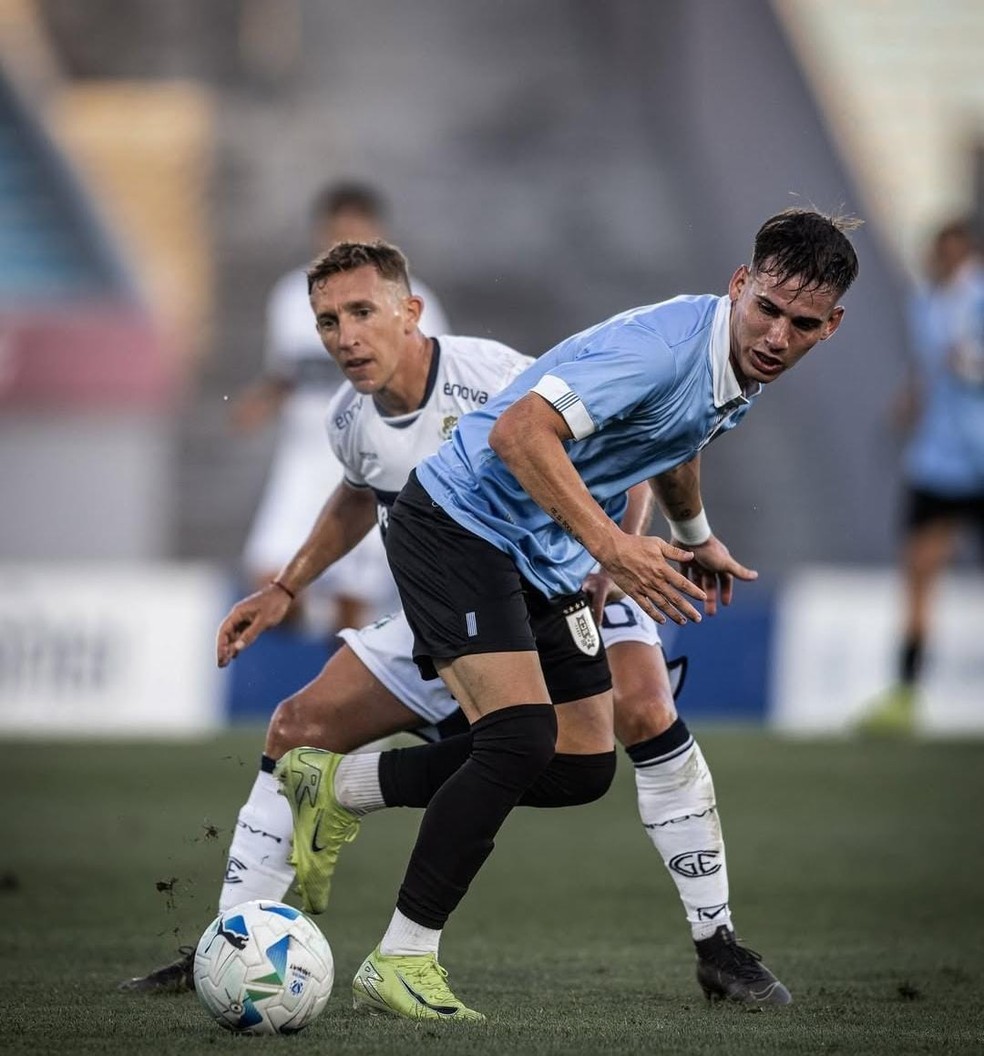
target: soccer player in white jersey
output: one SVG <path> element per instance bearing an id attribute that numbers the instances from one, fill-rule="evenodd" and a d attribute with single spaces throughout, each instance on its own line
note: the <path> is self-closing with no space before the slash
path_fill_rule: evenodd
<path id="1" fill-rule="evenodd" d="M 302 543 L 325 498 L 341 480 L 344 469 L 325 444 L 325 413 L 328 402 L 345 379 L 325 350 L 312 324 L 305 269 L 299 266 L 282 276 L 271 289 L 266 312 L 266 349 L 263 375 L 237 396 L 232 409 L 233 424 L 246 431 L 264 424 L 275 414 L 279 416 L 277 442 L 263 493 L 245 545 L 242 562 L 254 586 L 266 584 Z M 379 533 L 370 533 L 358 547 L 331 567 L 307 595 L 313 623 L 325 622 L 332 628 L 361 625 L 398 604 Z M 327 185 L 316 195 L 311 211 L 313 252 L 321 254 L 339 241 L 370 241 L 384 236 L 387 208 L 378 191 L 364 183 L 344 182 Z M 450 328 L 438 298 L 413 275 L 410 286 L 425 301 L 420 326 L 430 335 L 446 334 Z"/>
<path id="2" fill-rule="evenodd" d="M 611 743 L 612 699 L 603 649 L 584 661 L 596 638 L 578 590 L 595 561 L 652 618 L 683 623 L 701 618 L 692 601 L 713 605 L 732 590 L 733 577 L 750 578 L 711 531 L 700 493 L 700 457 L 705 445 L 739 423 L 760 391 L 837 330 L 844 313 L 838 301 L 857 276 L 857 259 L 842 222 L 807 210 L 792 210 L 767 220 L 756 235 L 751 262 L 736 269 L 725 296 L 687 296 L 623 313 L 563 342 L 542 357 L 501 393 L 460 421 L 450 441 L 417 467 L 390 512 L 386 549 L 414 635 L 414 658 L 426 676 L 441 676 L 471 723 L 471 754 L 429 799 L 390 924 L 352 982 L 356 1005 L 416 1020 L 483 1020 L 455 996 L 437 959 L 442 929 L 492 849 L 495 836 L 510 811 L 553 765 L 563 719 L 579 718 L 583 742 L 599 754 Z M 329 815 L 330 764 L 319 768 L 317 754 L 294 748 L 277 765 L 295 813 L 295 850 L 302 827 L 313 836 L 297 862 L 301 888 L 316 879 L 321 819 Z M 623 532 L 618 525 L 628 488 L 649 479 L 671 527 L 672 542 Z M 581 695 L 554 709 L 548 687 L 560 667 L 575 661 Z M 691 846 L 684 861 L 703 869 L 702 848 Z M 543 648 L 566 637 L 582 649 Z"/>
<path id="3" fill-rule="evenodd" d="M 408 299 L 400 279 L 382 281 L 364 255 L 366 247 L 340 247 L 312 269 L 313 303 L 328 346 L 352 379 L 330 404 L 328 438 L 347 472 L 305 544 L 272 585 L 236 605 L 219 631 L 220 662 L 225 663 L 286 614 L 291 598 L 371 525 L 375 505 L 385 514 L 416 462 L 435 451 L 466 412 L 483 406 L 533 362 L 495 341 L 455 337 L 428 340 L 413 323 L 414 299 L 408 319 L 390 316 L 382 333 L 373 318 L 394 293 L 398 306 Z M 251 898 L 283 898 L 295 876 L 289 859 L 291 812 L 272 775 L 275 763 L 289 748 L 311 744 L 343 753 L 398 730 L 413 730 L 442 741 L 425 749 L 332 757 L 332 780 L 323 785 L 334 799 L 318 837 L 331 845 L 332 865 L 342 843 L 355 835 L 361 815 L 386 806 L 425 806 L 433 793 L 470 754 L 467 722 L 441 680 L 424 681 L 411 658 L 412 635 L 401 613 L 363 629 L 342 632 L 346 643 L 312 683 L 278 706 L 270 722 L 260 773 L 238 818 L 220 900 L 221 910 Z M 732 940 L 724 849 L 709 771 L 692 737 L 677 716 L 655 622 L 627 597 L 604 604 L 607 586 L 601 573 L 590 577 L 617 681 L 616 731 L 635 763 L 641 819 L 676 882 L 695 938 L 704 948 L 704 974 L 715 964 L 714 993 L 756 1003 L 781 1000 L 785 989 L 756 993 L 757 961 Z M 543 806 L 566 805 L 599 795 L 608 787 L 613 759 L 608 743 L 600 754 L 565 720 L 566 736 L 548 771 L 525 793 L 522 803 Z M 190 985 L 190 956 L 123 985 L 129 990 L 180 989 Z M 648 526 L 651 492 L 646 485 L 634 488 L 621 526 L 640 532 Z M 330 873 L 303 891 L 307 908 L 321 911 L 327 899 Z M 343 280 L 350 298 L 341 311 L 320 311 Z M 560 701 L 572 691 L 561 679 L 552 689 Z M 561 643 L 572 640 L 565 622 Z M 355 338 L 341 331 L 361 327 Z M 329 273 L 321 290 L 320 270 Z"/>

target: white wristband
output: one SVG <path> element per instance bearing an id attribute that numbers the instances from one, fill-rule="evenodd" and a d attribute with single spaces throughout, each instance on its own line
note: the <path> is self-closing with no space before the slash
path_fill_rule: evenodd
<path id="1" fill-rule="evenodd" d="M 712 533 L 705 510 L 703 508 L 700 513 L 694 517 L 684 521 L 675 521 L 667 518 L 674 539 L 688 546 L 696 546 L 707 542 Z"/>

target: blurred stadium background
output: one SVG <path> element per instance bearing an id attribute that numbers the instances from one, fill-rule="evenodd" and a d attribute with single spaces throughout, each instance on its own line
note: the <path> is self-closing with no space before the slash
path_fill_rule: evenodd
<path id="1" fill-rule="evenodd" d="M 687 713 L 773 722 L 788 729 L 839 730 L 891 678 L 897 605 L 895 575 L 899 442 L 889 424 L 889 403 L 904 366 L 904 301 L 928 231 L 944 217 L 983 211 L 984 164 L 984 13 L 977 0 L 811 0 L 550 2 L 351 4 L 296 0 L 88 0 L 0 0 L 0 481 L 0 732 L 37 734 L 195 732 L 268 711 L 278 694 L 320 663 L 324 643 L 272 640 L 220 679 L 210 669 L 211 628 L 235 590 L 239 553 L 270 462 L 274 432 L 233 436 L 228 399 L 261 365 L 265 299 L 273 279 L 308 256 L 306 205 L 326 179 L 357 176 L 378 185 L 394 202 L 396 239 L 410 247 L 413 266 L 439 291 L 458 332 L 494 335 L 532 353 L 612 312 L 682 292 L 721 289 L 762 217 L 793 203 L 853 211 L 869 221 L 856 238 L 863 268 L 842 333 L 763 401 L 753 423 L 705 460 L 707 505 L 735 552 L 764 575 L 726 616 L 669 645 L 693 658 Z M 947 732 L 984 729 L 984 610 L 963 569 L 942 606 L 925 697 L 925 728 Z"/>
<path id="2" fill-rule="evenodd" d="M 229 400 L 261 368 L 266 294 L 276 277 L 308 257 L 307 204 L 326 180 L 355 177 L 375 184 L 393 201 L 394 233 L 462 333 L 496 336 L 532 354 L 615 311 L 685 292 L 721 291 L 763 217 L 792 204 L 854 212 L 867 220 L 856 239 L 862 266 L 842 331 L 764 398 L 748 424 L 706 458 L 704 489 L 712 519 L 740 559 L 763 572 L 724 616 L 678 633 L 667 649 L 692 659 L 681 711 L 700 728 L 724 808 L 737 918 L 798 996 L 793 1018 L 703 1015 L 681 920 L 636 823 L 624 766 L 612 795 L 583 814 L 513 818 L 455 929 L 456 980 L 504 1016 L 471 1051 L 821 1052 L 982 1052 L 982 840 L 972 815 L 983 791 L 984 589 L 970 550 L 942 589 L 919 723 L 940 743 L 850 741 L 844 735 L 864 702 L 892 680 L 899 607 L 896 573 L 900 439 L 890 425 L 890 402 L 905 369 L 905 302 L 930 230 L 953 215 L 984 215 L 984 8 L 979 0 L 497 0 L 496 4 L 435 0 L 0 0 L 0 739 L 0 916 L 4 946 L 5 1052 L 195 1052 L 219 1039 L 192 1003 L 135 1005 L 111 987 L 193 941 L 212 912 L 231 822 L 253 775 L 258 729 L 277 700 L 319 667 L 329 646 L 321 637 L 272 632 L 224 673 L 214 669 L 213 630 L 241 587 L 239 557 L 274 451 L 275 431 L 233 435 Z M 359 841 L 330 926 L 342 982 L 387 911 L 415 818 L 399 814 Z M 456 1049 L 426 1033 L 358 1026 L 334 998 L 330 1022 L 298 1051 L 369 1052 Z M 517 943 L 528 951 L 522 972 L 512 975 Z"/>

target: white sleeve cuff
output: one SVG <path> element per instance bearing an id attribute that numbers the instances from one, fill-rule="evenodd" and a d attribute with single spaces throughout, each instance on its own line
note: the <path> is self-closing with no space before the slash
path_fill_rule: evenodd
<path id="1" fill-rule="evenodd" d="M 551 404 L 563 417 L 570 429 L 574 439 L 579 440 L 595 433 L 595 425 L 586 407 L 578 395 L 571 390 L 565 381 L 551 374 L 545 374 L 531 390 Z"/>

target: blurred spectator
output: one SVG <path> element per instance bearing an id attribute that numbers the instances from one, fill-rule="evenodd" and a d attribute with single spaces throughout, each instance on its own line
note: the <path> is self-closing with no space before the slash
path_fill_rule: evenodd
<path id="1" fill-rule="evenodd" d="M 314 523 L 324 501 L 340 480 L 343 472 L 328 444 L 324 416 L 329 400 L 342 381 L 342 375 L 319 339 L 309 301 L 305 269 L 301 266 L 279 278 L 268 299 L 264 373 L 238 396 L 232 408 L 232 422 L 239 430 L 254 430 L 280 414 L 278 443 L 261 503 L 254 519 L 243 556 L 244 567 L 254 587 L 269 582 L 301 544 Z M 378 532 L 373 532 L 345 557 L 328 570 L 308 599 L 325 616 L 323 622 L 333 629 L 362 625 L 399 604 Z M 385 238 L 386 207 L 377 190 L 358 183 L 330 184 L 316 196 L 312 209 L 312 250 L 317 256 L 339 241 Z M 425 301 L 420 326 L 425 334 L 437 336 L 450 331 L 443 310 L 434 295 L 414 276 L 412 289 Z"/>
<path id="2" fill-rule="evenodd" d="M 960 220 L 946 224 L 936 234 L 928 252 L 925 281 L 912 300 L 910 320 L 914 375 L 898 409 L 912 431 L 903 462 L 907 496 L 901 564 L 905 583 L 905 609 L 896 685 L 873 704 L 861 724 L 872 731 L 911 730 L 913 723 L 917 689 L 930 628 L 933 587 L 955 551 L 961 529 L 975 528 L 984 548 L 984 274 L 979 243 L 970 222 Z"/>

